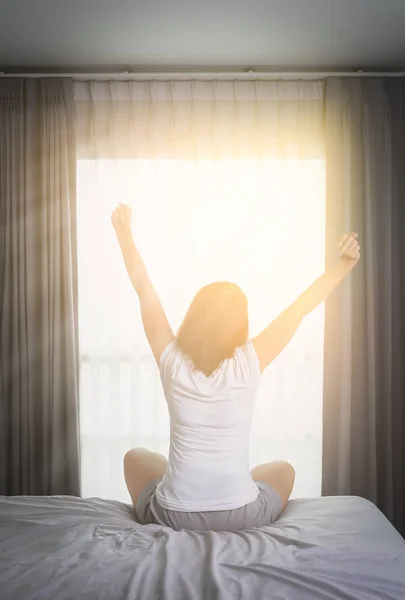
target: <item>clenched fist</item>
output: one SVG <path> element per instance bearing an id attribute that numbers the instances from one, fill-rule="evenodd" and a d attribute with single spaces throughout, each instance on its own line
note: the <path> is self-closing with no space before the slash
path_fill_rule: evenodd
<path id="1" fill-rule="evenodd" d="M 117 234 L 117 235 L 123 233 L 130 231 L 132 214 L 132 210 L 128 205 L 120 203 L 118 207 L 114 210 L 111 216 L 112 224 Z"/>
<path id="2" fill-rule="evenodd" d="M 338 243 L 338 247 L 341 253 L 341 259 L 346 259 L 353 262 L 352 266 L 356 265 L 360 259 L 360 246 L 358 240 L 358 233 L 353 232 L 349 235 L 345 235 L 340 239 Z"/>

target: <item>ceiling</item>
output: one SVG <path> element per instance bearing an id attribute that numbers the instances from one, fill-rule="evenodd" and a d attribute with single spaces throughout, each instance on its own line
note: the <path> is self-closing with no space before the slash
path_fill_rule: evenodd
<path id="1" fill-rule="evenodd" d="M 242 69 L 259 67 L 263 70 L 280 69 L 362 69 L 389 70 L 405 67 L 405 0 L 63 0 L 0 0 L 0 72 L 15 67 L 25 71 L 39 69 L 71 71 L 88 68 L 92 72 L 95 67 L 107 70 L 130 68 L 168 68 L 172 67 Z"/>

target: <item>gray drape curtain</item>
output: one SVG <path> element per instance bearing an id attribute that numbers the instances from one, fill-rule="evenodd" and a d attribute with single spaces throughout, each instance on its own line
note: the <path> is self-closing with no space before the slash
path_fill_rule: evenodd
<path id="1" fill-rule="evenodd" d="M 405 533 L 405 258 L 405 78 L 329 78 L 325 83 L 325 130 L 327 173 L 327 262 L 335 256 L 334 244 L 342 231 L 356 230 L 359 234 L 363 250 L 360 265 L 326 303 L 323 456 L 323 495 L 358 495 L 373 501 L 385 514 L 401 533 Z"/>
<path id="2" fill-rule="evenodd" d="M 78 387 L 77 265 L 76 254 L 76 159 L 74 122 L 73 81 L 65 79 L 11 79 L 0 79 L 0 376 L 0 495 L 43 495 L 64 494 L 79 495 Z"/>

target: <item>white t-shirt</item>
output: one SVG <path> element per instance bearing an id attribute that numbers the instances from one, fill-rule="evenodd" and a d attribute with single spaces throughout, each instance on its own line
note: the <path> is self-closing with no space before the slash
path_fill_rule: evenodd
<path id="1" fill-rule="evenodd" d="M 156 499 L 163 508 L 184 512 L 217 511 L 235 509 L 252 502 L 257 498 L 259 491 L 250 474 L 249 465 L 249 436 L 255 398 L 260 380 L 260 363 L 254 347 L 251 341 L 236 350 L 233 358 L 225 360 L 211 376 L 207 377 L 193 367 L 192 361 L 181 352 L 174 339 L 163 352 L 159 364 L 161 377 L 170 415 L 171 431 L 169 458 L 166 474 L 156 489 Z"/>

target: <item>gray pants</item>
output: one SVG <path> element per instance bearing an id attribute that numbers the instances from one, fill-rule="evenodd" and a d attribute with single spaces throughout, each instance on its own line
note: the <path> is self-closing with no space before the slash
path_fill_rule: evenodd
<path id="1" fill-rule="evenodd" d="M 282 509 L 282 503 L 277 491 L 267 483 L 256 481 L 260 493 L 255 501 L 236 509 L 220 511 L 202 512 L 182 512 L 165 509 L 158 504 L 155 493 L 156 487 L 162 478 L 158 478 L 150 482 L 141 493 L 136 506 L 136 513 L 140 524 L 157 524 L 177 530 L 231 531 L 242 530 L 270 525 L 280 516 Z"/>

